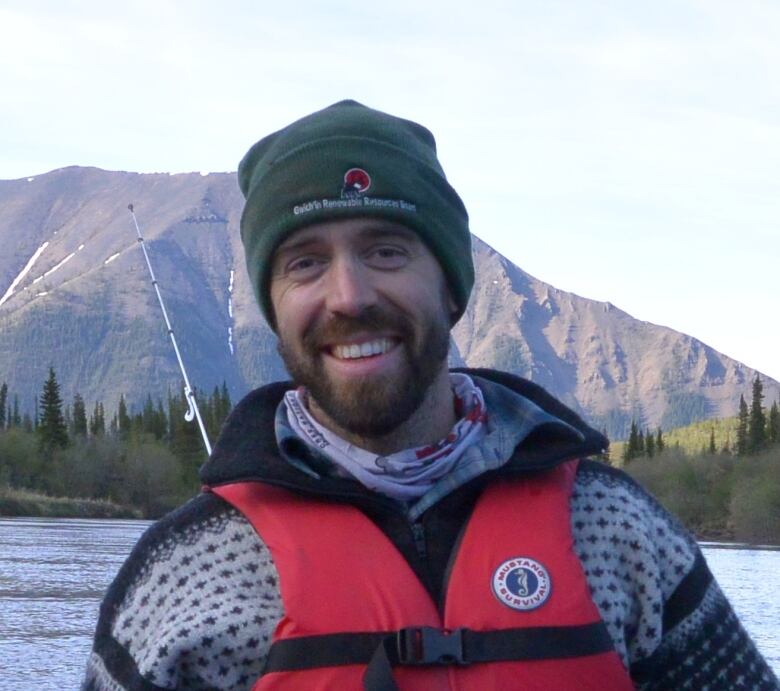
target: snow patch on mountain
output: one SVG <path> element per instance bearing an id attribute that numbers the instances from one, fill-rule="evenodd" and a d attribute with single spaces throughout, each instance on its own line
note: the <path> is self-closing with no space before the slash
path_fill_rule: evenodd
<path id="1" fill-rule="evenodd" d="M 81 243 L 76 250 L 70 253 L 63 259 L 54 266 L 33 280 L 32 284 L 36 283 L 52 274 L 73 258 L 77 252 L 82 251 L 86 244 Z"/>
<path id="2" fill-rule="evenodd" d="M 50 275 L 56 271 L 60 268 L 66 263 L 74 256 L 75 256 L 76 252 L 74 251 L 69 254 L 62 260 L 53 267 L 44 273 L 42 277 L 46 277 Z"/>
<path id="3" fill-rule="evenodd" d="M 228 315 L 232 320 L 233 316 L 232 297 L 234 281 L 234 270 L 231 268 L 228 290 L 229 295 L 228 300 Z"/>
<path id="4" fill-rule="evenodd" d="M 228 289 L 228 314 L 230 319 L 233 320 L 233 315 L 232 296 L 234 284 L 234 269 L 231 268 Z M 234 354 L 233 335 L 232 326 L 228 326 L 228 344 L 231 355 Z"/>
<path id="5" fill-rule="evenodd" d="M 40 246 L 28 261 L 26 265 L 13 281 L 1 299 L 0 297 L 0 307 L 8 300 L 14 292 L 19 283 L 20 283 L 31 269 L 37 260 L 49 244 L 47 240 Z"/>

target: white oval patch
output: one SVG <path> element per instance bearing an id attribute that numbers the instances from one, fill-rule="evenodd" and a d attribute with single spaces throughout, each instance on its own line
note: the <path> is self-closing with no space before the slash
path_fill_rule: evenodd
<path id="1" fill-rule="evenodd" d="M 495 570 L 492 581 L 492 589 L 494 594 L 501 603 L 513 609 L 521 611 L 527 611 L 535 609 L 542 605 L 549 598 L 551 590 L 551 579 L 545 567 L 535 560 L 525 557 L 515 557 L 504 562 Z"/>

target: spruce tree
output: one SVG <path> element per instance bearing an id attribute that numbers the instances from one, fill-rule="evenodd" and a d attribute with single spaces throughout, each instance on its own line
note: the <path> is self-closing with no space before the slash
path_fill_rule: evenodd
<path id="1" fill-rule="evenodd" d="M 131 423 L 130 427 L 131 431 L 131 436 L 136 439 L 140 439 L 144 432 L 144 416 L 143 411 L 130 415 Z"/>
<path id="2" fill-rule="evenodd" d="M 213 439 L 217 436 L 220 426 L 219 419 L 220 415 L 221 399 L 219 387 L 215 386 L 209 398 L 207 399 L 205 409 L 201 411 L 209 437 Z"/>
<path id="3" fill-rule="evenodd" d="M 91 437 L 102 436 L 105 434 L 105 418 L 102 403 L 96 401 L 89 423 L 89 432 Z"/>
<path id="4" fill-rule="evenodd" d="M 223 380 L 221 391 L 221 411 L 222 418 L 221 422 L 224 422 L 224 420 L 229 414 L 231 412 L 232 406 L 231 398 L 225 381 Z"/>
<path id="5" fill-rule="evenodd" d="M 640 455 L 639 438 L 639 430 L 636 421 L 632 419 L 628 442 L 624 448 L 623 453 L 623 461 L 627 462 L 632 460 Z"/>
<path id="6" fill-rule="evenodd" d="M 742 456 L 746 454 L 748 449 L 748 419 L 749 415 L 748 408 L 743 395 L 740 396 L 738 419 L 736 446 L 736 452 L 738 456 Z"/>
<path id="7" fill-rule="evenodd" d="M 645 446 L 646 454 L 648 458 L 652 458 L 655 454 L 655 439 L 653 435 L 648 428 L 645 435 Z"/>
<path id="8" fill-rule="evenodd" d="M 72 414 L 73 422 L 73 434 L 74 436 L 83 438 L 87 436 L 88 425 L 87 421 L 85 404 L 83 399 L 79 393 L 76 393 L 74 397 Z"/>
<path id="9" fill-rule="evenodd" d="M 150 394 L 147 394 L 140 416 L 141 420 L 141 429 L 145 434 L 154 435 L 155 433 L 155 408 Z"/>
<path id="10" fill-rule="evenodd" d="M 636 456 L 644 456 L 646 452 L 645 445 L 645 439 L 643 431 L 639 430 L 637 437 L 637 451 Z"/>
<path id="11" fill-rule="evenodd" d="M 132 422 L 129 416 L 123 394 L 121 394 L 119 402 L 116 423 L 118 434 L 121 439 L 125 440 L 129 438 Z"/>
<path id="12" fill-rule="evenodd" d="M 156 407 L 149 393 L 147 394 L 141 414 L 136 416 L 136 419 L 140 419 L 140 430 L 145 434 L 153 436 L 157 440 L 163 439 L 166 435 L 167 429 L 167 420 L 161 402 L 159 398 Z"/>
<path id="13" fill-rule="evenodd" d="M 97 427 L 96 423 L 97 415 L 97 404 L 96 402 L 88 421 L 88 431 L 91 438 L 97 435 Z"/>
<path id="14" fill-rule="evenodd" d="M 715 434 L 714 425 L 711 429 L 709 444 L 709 454 L 714 455 L 716 454 L 716 449 Z"/>
<path id="15" fill-rule="evenodd" d="M 17 394 L 14 394 L 14 398 L 12 410 L 9 415 L 9 422 L 8 426 L 20 427 L 22 423 L 22 418 L 20 412 L 18 396 Z"/>
<path id="16" fill-rule="evenodd" d="M 662 430 L 659 426 L 657 430 L 656 442 L 655 444 L 657 451 L 659 454 L 663 452 L 665 444 L 663 437 Z"/>
<path id="17" fill-rule="evenodd" d="M 166 413 L 164 409 L 162 400 L 158 397 L 156 411 L 158 439 L 163 439 L 167 438 L 169 431 L 169 424 Z"/>
<path id="18" fill-rule="evenodd" d="M 763 385 L 757 373 L 752 386 L 752 400 L 749 414 L 748 429 L 748 453 L 756 453 L 762 449 L 766 444 L 766 417 L 762 406 L 763 394 Z"/>
<path id="19" fill-rule="evenodd" d="M 54 369 L 50 366 L 48 378 L 44 385 L 40 401 L 40 416 L 37 428 L 40 442 L 42 447 L 50 450 L 56 447 L 63 448 L 68 444 L 67 428 L 64 420 L 59 386 Z"/>
<path id="20" fill-rule="evenodd" d="M 205 423 L 209 437 L 213 440 L 218 436 L 224 422 L 231 410 L 231 403 L 229 393 L 225 382 L 223 381 L 222 388 L 215 386 L 209 398 L 203 404 L 201 408 L 201 413 Z M 200 397 L 198 400 L 200 406 Z"/>
<path id="21" fill-rule="evenodd" d="M 8 389 L 7 385 L 4 381 L 1 387 L 0 385 L 0 430 L 4 429 L 6 422 L 7 395 Z"/>
<path id="22" fill-rule="evenodd" d="M 780 409 L 777 402 L 774 402 L 771 407 L 768 415 L 767 434 L 767 439 L 769 443 L 774 444 L 780 443 Z"/>

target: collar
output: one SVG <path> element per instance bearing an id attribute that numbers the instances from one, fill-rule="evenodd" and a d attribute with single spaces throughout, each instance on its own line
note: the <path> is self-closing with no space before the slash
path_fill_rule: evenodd
<path id="1" fill-rule="evenodd" d="M 455 466 L 425 492 L 412 500 L 403 502 L 412 521 L 444 497 L 474 479 L 491 471 L 498 471 L 513 459 L 515 452 L 531 435 L 544 432 L 546 436 L 568 439 L 575 444 L 584 441 L 584 434 L 559 418 L 547 412 L 530 400 L 509 388 L 485 378 L 474 376 L 472 381 L 481 391 L 488 414 L 484 428 L 477 441 L 464 450 Z M 339 466 L 318 449 L 316 445 L 297 434 L 290 423 L 286 404 L 283 400 L 278 406 L 275 417 L 275 433 L 282 456 L 290 465 L 315 478 L 324 476 L 350 477 Z"/>
<path id="2" fill-rule="evenodd" d="M 280 453 L 275 432 L 276 412 L 285 392 L 293 387 L 292 382 L 278 382 L 253 391 L 238 403 L 228 418 L 211 456 L 201 470 L 200 476 L 204 484 L 212 486 L 240 481 L 258 481 L 308 494 L 326 496 L 339 502 L 374 494 L 353 480 L 324 474 L 321 463 L 302 442 L 288 441 L 296 448 L 285 447 L 285 455 L 293 454 L 310 466 L 311 473 L 290 464 Z M 576 413 L 562 404 L 536 384 L 513 375 L 488 369 L 458 369 L 481 381 L 484 394 L 500 401 L 499 407 L 515 412 L 516 433 L 507 433 L 514 426 L 501 424 L 502 432 L 493 441 L 501 456 L 509 451 L 508 457 L 481 470 L 480 475 L 487 476 L 498 473 L 515 476 L 553 467 L 566 460 L 603 452 L 608 447 L 608 439 L 587 425 Z M 534 407 L 523 407 L 521 412 L 515 411 L 516 396 L 526 399 Z M 376 496 L 375 500 L 396 503 L 389 499 Z M 488 410 L 494 406 L 488 401 Z"/>

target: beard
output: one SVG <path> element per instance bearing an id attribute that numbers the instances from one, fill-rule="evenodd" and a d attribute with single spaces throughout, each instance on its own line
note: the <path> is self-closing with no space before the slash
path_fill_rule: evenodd
<path id="1" fill-rule="evenodd" d="M 304 335 L 299 349 L 279 335 L 278 351 L 295 383 L 304 386 L 318 406 L 341 428 L 359 436 L 374 438 L 384 436 L 394 431 L 418 410 L 428 390 L 438 375 L 449 351 L 449 315 L 443 313 L 426 322 L 417 339 L 411 318 L 399 310 L 372 306 L 355 318 L 336 314 L 323 324 L 315 324 Z M 383 331 L 392 333 L 401 338 L 397 347 L 402 349 L 402 368 L 391 375 L 378 375 L 347 382 L 336 382 L 327 374 L 322 352 L 323 344 L 337 342 L 357 332 L 366 333 Z"/>

